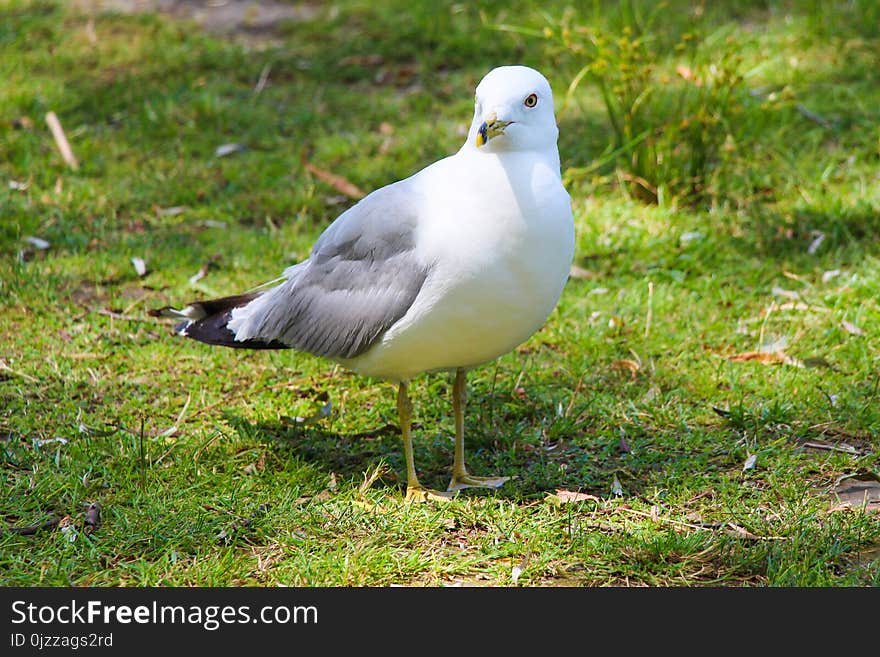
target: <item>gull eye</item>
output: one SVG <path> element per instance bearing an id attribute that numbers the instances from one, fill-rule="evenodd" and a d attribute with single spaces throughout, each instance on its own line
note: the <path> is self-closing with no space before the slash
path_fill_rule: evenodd
<path id="1" fill-rule="evenodd" d="M 532 108 L 536 106 L 538 102 L 538 98 L 536 94 L 533 93 L 526 97 L 524 101 L 524 105 L 529 108 Z"/>

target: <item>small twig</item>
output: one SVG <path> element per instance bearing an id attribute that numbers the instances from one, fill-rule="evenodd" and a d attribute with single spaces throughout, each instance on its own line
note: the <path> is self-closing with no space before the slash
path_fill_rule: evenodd
<path id="1" fill-rule="evenodd" d="M 751 540 L 787 540 L 787 537 L 781 536 L 762 536 L 756 535 L 731 521 L 728 521 L 725 526 L 729 528 L 724 531 L 729 535 L 739 538 L 743 538 Z"/>
<path id="2" fill-rule="evenodd" d="M 805 447 L 821 450 L 834 451 L 858 456 L 863 452 L 849 445 L 843 447 L 836 445 L 811 442 L 805 442 L 801 444 Z"/>
<path id="3" fill-rule="evenodd" d="M 698 530 L 711 531 L 711 529 L 705 526 L 688 523 L 661 516 L 655 515 L 645 512 L 625 507 L 618 507 L 613 510 L 616 511 L 621 511 L 648 518 L 654 520 Z"/>
<path id="4" fill-rule="evenodd" d="M 12 368 L 6 363 L 4 359 L 0 359 L 0 371 L 4 371 L 16 376 L 18 376 L 24 379 L 33 383 L 39 383 L 39 379 L 25 373 L 16 370 Z"/>
<path id="5" fill-rule="evenodd" d="M 253 90 L 253 95 L 257 95 L 262 92 L 266 85 L 268 81 L 270 72 L 272 67 L 271 63 L 267 63 L 263 68 L 260 74 L 258 81 L 255 86 Z"/>
<path id="6" fill-rule="evenodd" d="M 106 309 L 96 310 L 97 314 L 109 317 L 114 319 L 131 322 L 153 324 L 153 322 L 141 318 L 128 316 Z"/>
<path id="7" fill-rule="evenodd" d="M 61 154 L 66 163 L 74 170 L 78 170 L 79 166 L 78 162 L 74 155 L 58 118 L 54 111 L 49 111 L 46 116 L 45 119 Z"/>
<path id="8" fill-rule="evenodd" d="M 158 437 L 165 437 L 170 436 L 177 432 L 179 427 L 182 423 L 191 401 L 191 395 L 190 393 L 178 417 L 173 426 L 158 434 Z"/>
<path id="9" fill-rule="evenodd" d="M 573 392 L 569 403 L 564 413 L 563 417 L 568 417 L 573 407 L 575 401 L 581 389 L 584 377 L 586 375 L 586 371 L 581 374 Z"/>
<path id="10" fill-rule="evenodd" d="M 754 540 L 786 540 L 785 536 L 758 536 L 731 522 L 712 524 L 705 523 L 698 525 L 684 522 L 625 507 L 616 507 L 614 511 L 622 511 L 636 515 L 649 518 L 656 521 L 660 521 L 675 525 L 703 531 L 715 531 L 719 529 L 727 528 L 726 531 L 732 535 L 743 538 L 748 538 Z"/>
<path id="11" fill-rule="evenodd" d="M 829 130 L 834 130 L 835 128 L 834 124 L 819 114 L 810 110 L 802 104 L 797 104 L 795 107 L 800 114 L 806 118 Z"/>

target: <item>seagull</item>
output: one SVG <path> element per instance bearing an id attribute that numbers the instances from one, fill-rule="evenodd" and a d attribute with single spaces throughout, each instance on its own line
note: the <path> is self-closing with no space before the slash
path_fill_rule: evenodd
<path id="1" fill-rule="evenodd" d="M 286 269 L 280 278 L 245 294 L 191 303 L 180 310 L 168 307 L 150 311 L 150 315 L 180 318 L 178 334 L 211 345 L 252 349 L 294 349 L 332 360 L 355 372 L 398 384 L 397 405 L 407 473 L 406 501 L 448 500 L 467 487 L 499 488 L 509 477 L 479 477 L 467 472 L 464 453 L 464 412 L 467 371 L 504 355 L 536 333 L 554 309 L 567 280 L 574 253 L 574 230 L 570 198 L 562 183 L 551 85 L 540 72 L 525 66 L 501 66 L 490 71 L 476 87 L 474 115 L 465 144 L 455 153 L 430 165 L 407 178 L 375 190 L 335 219 L 318 238 L 308 259 Z M 413 455 L 409 382 L 423 372 L 454 372 L 452 397 L 455 431 L 452 477 L 446 491 L 428 489 L 418 481 Z"/>

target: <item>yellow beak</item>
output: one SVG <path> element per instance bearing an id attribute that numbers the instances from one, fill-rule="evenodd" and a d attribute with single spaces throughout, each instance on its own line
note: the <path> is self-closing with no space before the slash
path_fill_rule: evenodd
<path id="1" fill-rule="evenodd" d="M 504 129 L 512 122 L 498 120 L 495 112 L 492 112 L 481 125 L 478 130 L 475 142 L 477 147 L 483 146 L 491 139 L 504 133 Z"/>

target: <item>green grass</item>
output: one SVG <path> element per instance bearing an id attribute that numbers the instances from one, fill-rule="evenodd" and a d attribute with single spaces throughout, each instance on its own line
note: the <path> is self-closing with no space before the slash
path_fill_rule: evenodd
<path id="1" fill-rule="evenodd" d="M 880 584 L 878 515 L 861 509 L 837 510 L 833 491 L 843 476 L 877 476 L 880 441 L 880 65 L 875 2 L 716 2 L 695 18 L 696 3 L 672 1 L 651 24 L 650 85 L 670 84 L 657 115 L 686 90 L 675 76 L 682 33 L 724 34 L 723 50 L 737 55 L 739 114 L 720 123 L 731 139 L 705 145 L 700 194 L 668 192 L 647 199 L 633 191 L 631 160 L 621 156 L 595 79 L 565 93 L 583 61 L 543 30 L 589 24 L 614 35 L 646 12 L 648 3 L 589 3 L 567 16 L 565 2 L 448 4 L 343 0 L 309 20 L 279 26 L 283 45 L 235 44 L 158 16 L 79 15 L 56 2 L 3 2 L 0 43 L 0 437 L 3 482 L 0 508 L 6 527 L 22 527 L 69 516 L 74 530 L 0 534 L 0 585 L 511 585 L 520 566 L 519 585 L 702 585 L 843 586 Z M 559 97 L 562 165 L 573 200 L 581 275 L 570 280 L 558 309 L 539 333 L 514 352 L 471 374 L 466 454 L 474 472 L 515 475 L 498 493 L 467 492 L 448 505 L 403 505 L 404 472 L 392 387 L 293 352 L 239 353 L 175 339 L 168 326 L 147 316 L 148 308 L 248 289 L 305 255 L 322 229 L 350 203 L 304 169 L 303 158 L 368 190 L 403 177 L 459 147 L 477 80 L 494 65 L 515 62 L 536 66 L 549 76 Z M 444 486 L 452 457 L 451 381 L 441 375 L 414 381 L 417 466 L 426 485 Z M 60 116 L 82 168 L 66 168 L 43 121 L 50 109 Z M 728 359 L 762 347 L 783 345 L 789 365 Z M 329 399 L 332 416 L 307 426 L 288 418 L 315 413 Z M 84 508 L 101 503 L 101 526 L 87 535 Z M 596 497 L 559 504 L 556 488 Z M 218 159 L 216 147 L 239 142 L 246 150 Z M 674 156 L 675 140 L 657 138 L 655 151 Z M 143 257 L 150 271 L 139 279 L 130 258 Z M 253 88 L 267 65 L 270 83 L 257 95 Z M 48 240 L 47 251 L 28 244 L 28 235 Z M 209 262 L 208 275 L 192 285 L 188 279 Z"/>

